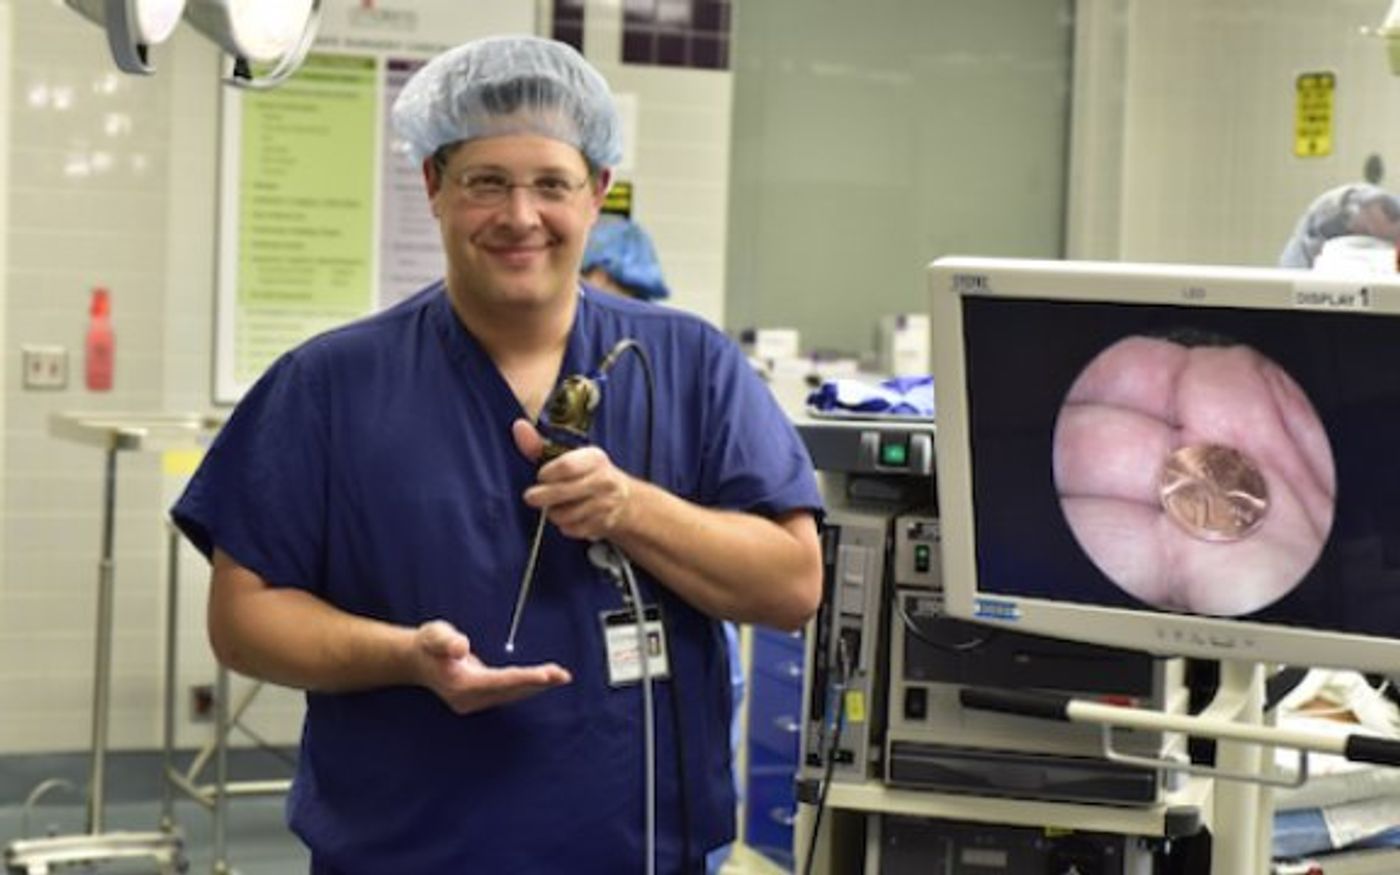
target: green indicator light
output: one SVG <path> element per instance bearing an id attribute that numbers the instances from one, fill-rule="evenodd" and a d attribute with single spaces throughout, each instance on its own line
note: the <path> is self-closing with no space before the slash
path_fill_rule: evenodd
<path id="1" fill-rule="evenodd" d="M 907 460 L 907 445 L 900 443 L 885 444 L 881 448 L 881 460 L 883 464 L 891 466 L 901 466 L 906 464 Z"/>
<path id="2" fill-rule="evenodd" d="M 925 573 L 930 570 L 931 551 L 929 546 L 924 544 L 917 544 L 914 549 L 914 565 L 916 573 Z"/>

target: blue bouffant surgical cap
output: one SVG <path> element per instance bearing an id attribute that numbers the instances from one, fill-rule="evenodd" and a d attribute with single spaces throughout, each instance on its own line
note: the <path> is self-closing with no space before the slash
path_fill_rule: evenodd
<path id="1" fill-rule="evenodd" d="M 420 68 L 401 91 L 392 109 L 392 121 L 408 155 L 416 165 L 447 144 L 480 138 L 513 134 L 534 134 L 575 145 L 594 168 L 612 168 L 622 159 L 620 121 L 606 80 L 575 49 L 563 43 L 528 35 L 478 39 L 444 52 Z"/>
<path id="2" fill-rule="evenodd" d="M 1400 243 L 1400 198 L 1376 186 L 1365 183 L 1355 183 L 1330 189 L 1315 199 L 1299 219 L 1279 258 L 1279 265 L 1283 267 L 1304 268 L 1312 267 L 1327 240 L 1344 235 L 1367 235 Z"/>
<path id="3" fill-rule="evenodd" d="M 668 298 L 670 292 L 664 282 L 660 265 L 649 237 L 640 226 L 623 217 L 604 215 L 597 220 L 590 234 L 580 268 L 581 272 L 586 273 L 595 268 L 600 269 L 616 282 L 646 299 Z"/>

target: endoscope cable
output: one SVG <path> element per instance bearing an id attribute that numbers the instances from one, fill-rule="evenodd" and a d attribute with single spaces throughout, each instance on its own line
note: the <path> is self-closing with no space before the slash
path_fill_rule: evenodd
<path id="1" fill-rule="evenodd" d="M 656 744 L 653 678 L 651 673 L 644 606 L 637 581 L 630 562 L 626 557 L 614 548 L 614 553 L 618 556 L 623 575 L 632 601 L 636 625 L 638 656 L 643 688 L 646 847 L 647 875 L 654 875 L 656 864 L 656 783 L 655 750 Z"/>
<path id="2" fill-rule="evenodd" d="M 606 374 L 629 349 L 635 354 L 642 369 L 646 393 L 644 440 L 643 479 L 650 483 L 653 476 L 653 462 L 655 393 L 653 372 L 650 361 L 641 345 L 631 339 L 624 339 L 613 346 L 601 362 L 594 378 L 600 382 L 606 381 Z M 675 761 L 678 785 L 679 812 L 681 824 L 682 871 L 687 871 L 690 865 L 691 847 L 691 828 L 685 746 L 680 701 L 678 672 L 672 672 L 670 680 L 671 692 L 669 699 L 675 745 Z M 669 636 L 670 630 L 665 614 L 660 618 Z M 703 859 L 700 864 L 703 872 Z"/>
<path id="3" fill-rule="evenodd" d="M 642 476 L 648 482 L 652 481 L 653 470 L 655 390 L 653 373 L 650 361 L 641 345 L 629 338 L 616 343 L 600 363 L 594 379 L 605 382 L 607 373 L 629 349 L 635 354 L 642 369 L 646 395 Z M 684 744 L 680 711 L 678 673 L 671 672 L 670 707 L 675 745 L 681 827 L 682 872 L 688 867 L 691 847 L 690 824 Z M 654 782 L 655 734 L 653 697 L 650 706 L 653 710 L 647 731 L 651 762 L 647 769 L 648 780 L 653 784 L 649 792 L 648 808 L 655 817 Z M 616 553 L 622 561 L 626 574 L 632 576 L 630 586 L 636 586 L 634 573 L 626 556 L 614 547 Z M 644 623 L 638 615 L 639 647 L 644 643 Z M 640 605 L 640 587 L 630 596 Z M 659 619 L 669 634 L 669 630 L 664 613 Z M 654 860 L 654 854 L 648 853 L 648 860 Z M 643 658 L 641 664 L 647 668 L 647 660 Z M 648 679 L 646 683 L 649 688 L 652 682 Z"/>
<path id="4" fill-rule="evenodd" d="M 599 365 L 594 378 L 600 383 L 605 381 L 607 373 L 629 349 L 636 355 L 642 370 L 646 393 L 644 440 L 643 478 L 650 483 L 653 475 L 655 385 L 651 363 L 643 348 L 634 339 L 624 339 L 613 346 Z M 679 814 L 681 822 L 681 841 L 682 871 L 687 871 L 690 865 L 691 845 L 691 830 L 685 748 L 680 707 L 679 678 L 675 671 L 670 676 L 671 690 L 669 698 L 675 744 L 675 758 L 678 786 Z M 671 630 L 664 613 L 660 619 L 668 634 Z M 654 725 L 650 742 L 654 746 Z M 627 558 L 617 550 L 624 563 Z"/>
<path id="5" fill-rule="evenodd" d="M 642 370 L 646 393 L 644 440 L 643 478 L 650 483 L 653 475 L 653 461 L 655 393 L 655 382 L 650 360 L 639 343 L 629 338 L 615 344 L 600 363 L 594 378 L 600 383 L 606 381 L 606 374 L 627 351 L 635 353 Z M 691 843 L 691 830 L 685 748 L 680 707 L 679 678 L 676 672 L 671 673 L 670 709 L 672 718 L 681 826 L 682 872 L 690 866 Z M 661 621 L 669 635 L 670 629 L 663 614 Z"/>
<path id="6" fill-rule="evenodd" d="M 654 685 L 647 653 L 646 617 L 640 589 L 630 562 L 620 549 L 608 542 L 598 542 L 593 546 L 603 548 L 602 556 L 589 551 L 590 559 L 609 573 L 620 586 L 625 584 L 624 601 L 631 601 L 637 633 L 638 660 L 643 688 L 644 729 L 646 852 L 648 875 L 653 875 L 656 863 L 656 755 Z M 651 481 L 654 437 L 655 384 L 650 362 L 640 344 L 631 338 L 626 338 L 613 345 L 591 375 L 568 377 L 555 391 L 546 407 L 547 414 L 555 403 L 571 408 L 567 424 L 557 422 L 570 444 L 578 445 L 584 441 L 609 371 L 628 350 L 634 352 L 641 364 L 646 391 L 643 477 Z M 685 768 L 676 676 L 672 671 L 672 713 L 675 733 L 680 806 L 683 867 L 688 866 L 691 842 Z M 541 510 L 511 621 L 506 644 L 507 653 L 513 651 L 515 637 L 537 563 L 547 515 Z M 572 447 L 557 444 L 554 455 Z M 586 399 L 586 410 L 579 411 L 582 399 Z"/>
<path id="7" fill-rule="evenodd" d="M 606 541 L 597 541 L 589 548 L 589 557 L 594 565 L 607 572 L 623 590 L 624 600 L 632 610 L 636 635 L 637 656 L 641 679 L 643 704 L 644 778 L 644 814 L 646 875 L 655 875 L 656 859 L 656 813 L 655 716 L 653 680 L 650 663 L 645 609 L 635 574 L 629 560 L 616 546 Z"/>
<path id="8" fill-rule="evenodd" d="M 625 352 L 632 351 L 636 356 L 641 366 L 645 385 L 646 403 L 645 407 L 643 477 L 650 482 L 652 475 L 652 455 L 654 431 L 655 387 L 650 360 L 639 343 L 631 338 L 625 338 L 615 344 L 603 358 L 592 378 L 598 385 L 606 382 L 607 374 Z"/>

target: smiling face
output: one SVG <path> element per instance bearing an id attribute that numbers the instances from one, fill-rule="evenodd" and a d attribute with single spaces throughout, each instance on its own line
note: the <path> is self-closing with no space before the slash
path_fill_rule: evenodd
<path id="1" fill-rule="evenodd" d="M 439 222 L 447 261 L 448 289 L 460 314 L 498 314 L 567 304 L 578 287 L 578 270 L 590 228 L 599 212 L 607 178 L 592 178 L 578 149 L 554 139 L 531 135 L 505 135 L 471 140 L 454 149 L 440 174 L 429 160 L 424 166 L 433 211 Z"/>

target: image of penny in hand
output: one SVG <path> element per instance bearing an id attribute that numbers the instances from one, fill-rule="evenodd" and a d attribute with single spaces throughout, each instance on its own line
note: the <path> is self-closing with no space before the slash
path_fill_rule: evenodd
<path id="1" fill-rule="evenodd" d="M 1290 592 L 1316 563 L 1328 538 L 1335 511 L 1335 467 L 1324 426 L 1303 390 L 1279 365 L 1250 347 L 1198 332 L 1171 337 L 1129 336 L 1105 349 L 1080 372 L 1060 409 L 1055 428 L 1052 464 L 1061 507 L 1076 541 L 1103 574 L 1135 598 L 1162 609 L 1216 616 L 1238 616 L 1258 611 Z"/>

